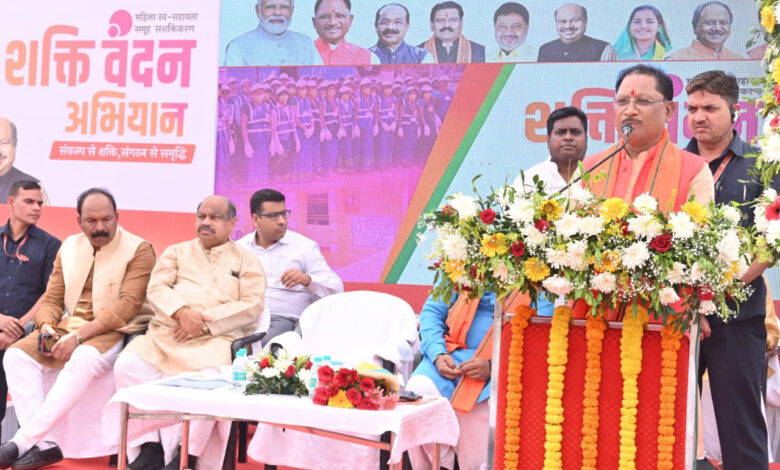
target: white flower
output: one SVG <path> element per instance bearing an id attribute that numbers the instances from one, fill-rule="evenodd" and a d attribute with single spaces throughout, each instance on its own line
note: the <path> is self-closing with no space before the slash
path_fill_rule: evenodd
<path id="1" fill-rule="evenodd" d="M 762 151 L 762 155 L 765 161 L 773 163 L 780 162 L 780 135 L 776 133 L 772 133 L 763 139 L 761 143 Z"/>
<path id="2" fill-rule="evenodd" d="M 706 275 L 706 271 L 702 270 L 699 266 L 698 262 L 695 262 L 691 268 L 690 277 L 691 282 L 697 283 L 703 279 Z"/>
<path id="3" fill-rule="evenodd" d="M 560 276 L 551 276 L 544 280 L 542 284 L 545 290 L 552 293 L 557 295 L 564 296 L 571 292 L 573 287 L 570 281 L 564 277 Z"/>
<path id="4" fill-rule="evenodd" d="M 596 236 L 600 234 L 603 230 L 604 220 L 601 216 L 589 216 L 581 219 L 580 224 L 580 231 L 583 235 L 592 236 Z"/>
<path id="5" fill-rule="evenodd" d="M 665 287 L 659 291 L 659 299 L 663 305 L 670 305 L 679 301 L 680 299 L 674 289 L 670 287 Z"/>
<path id="6" fill-rule="evenodd" d="M 266 367 L 260 371 L 260 373 L 263 377 L 268 379 L 272 378 L 277 377 L 280 375 L 281 371 L 274 367 Z"/>
<path id="7" fill-rule="evenodd" d="M 673 237 L 677 239 L 687 239 L 693 236 L 695 225 L 688 214 L 683 212 L 673 213 L 669 219 L 669 224 L 672 229 Z"/>
<path id="8" fill-rule="evenodd" d="M 735 261 L 739 258 L 740 238 L 735 230 L 728 230 L 721 240 L 716 244 L 719 254 L 719 259 L 727 263 Z"/>
<path id="9" fill-rule="evenodd" d="M 593 198 L 593 194 L 585 188 L 578 184 L 573 184 L 567 191 L 566 196 L 568 196 L 571 201 L 583 204 L 590 202 Z"/>
<path id="10" fill-rule="evenodd" d="M 571 269 L 578 271 L 582 271 L 586 269 L 588 265 L 585 255 L 587 248 L 587 242 L 584 240 L 568 243 L 566 251 L 566 265 Z"/>
<path id="11" fill-rule="evenodd" d="M 497 200 L 502 207 L 506 207 L 509 206 L 509 202 L 510 188 L 509 186 L 503 186 L 496 191 Z"/>
<path id="12" fill-rule="evenodd" d="M 564 266 L 567 266 L 567 252 L 562 250 L 556 250 L 548 247 L 545 251 L 547 258 L 548 263 L 555 269 L 559 269 Z"/>
<path id="13" fill-rule="evenodd" d="M 649 239 L 651 239 L 662 233 L 663 225 L 651 214 L 641 214 L 629 221 L 628 226 L 629 230 L 639 237 L 643 237 Z"/>
<path id="14" fill-rule="evenodd" d="M 503 282 L 507 282 L 509 275 L 509 271 L 507 266 L 503 262 L 499 262 L 497 267 L 493 270 L 496 278 Z"/>
<path id="15" fill-rule="evenodd" d="M 633 202 L 634 207 L 638 212 L 642 213 L 646 213 L 653 212 L 657 209 L 658 205 L 657 201 L 654 197 L 647 193 L 643 193 L 636 197 Z"/>
<path id="16" fill-rule="evenodd" d="M 441 246 L 447 258 L 454 260 L 465 260 L 468 255 L 467 249 L 469 244 L 467 242 L 460 234 L 451 232 L 449 233 L 442 234 L 440 238 L 441 242 Z"/>
<path id="17" fill-rule="evenodd" d="M 598 274 L 592 278 L 590 284 L 591 288 L 599 291 L 603 293 L 609 293 L 613 292 L 616 287 L 616 276 L 609 272 L 605 272 Z"/>
<path id="18" fill-rule="evenodd" d="M 522 198 L 516 198 L 514 202 L 510 204 L 507 211 L 507 215 L 514 223 L 521 224 L 529 224 L 533 222 L 534 212 L 534 206 L 532 201 Z"/>
<path id="19" fill-rule="evenodd" d="M 476 201 L 473 197 L 467 196 L 460 193 L 454 193 L 449 203 L 451 207 L 457 211 L 460 219 L 467 219 L 475 217 L 479 211 L 479 207 Z"/>
<path id="20" fill-rule="evenodd" d="M 778 115 L 774 112 L 770 112 L 767 116 L 764 117 L 763 125 L 763 129 L 762 136 L 768 136 L 773 133 L 773 129 L 771 125 L 772 120 Z M 779 6 L 775 8 L 780 8 L 780 3 Z M 777 14 L 776 12 L 776 17 L 778 17 Z"/>
<path id="21" fill-rule="evenodd" d="M 560 219 L 555 222 L 555 229 L 558 235 L 568 238 L 574 236 L 579 232 L 579 228 L 581 224 L 580 219 L 576 214 L 567 213 L 562 215 Z"/>
<path id="22" fill-rule="evenodd" d="M 754 223 L 758 231 L 762 233 L 766 232 L 769 221 L 766 217 L 766 210 L 768 206 L 767 204 L 757 204 L 754 210 Z"/>
<path id="23" fill-rule="evenodd" d="M 682 263 L 678 262 L 674 262 L 672 270 L 668 273 L 667 277 L 667 281 L 673 284 L 679 284 L 683 283 L 685 278 L 686 266 Z"/>
<path id="24" fill-rule="evenodd" d="M 705 314 L 705 315 L 716 312 L 717 310 L 716 304 L 710 300 L 706 300 L 708 301 L 702 301 L 700 304 L 699 313 Z"/>
<path id="25" fill-rule="evenodd" d="M 545 234 L 540 231 L 531 225 L 530 225 L 523 228 L 521 232 L 525 240 L 526 245 L 530 247 L 536 247 L 543 244 L 546 240 Z"/>
<path id="26" fill-rule="evenodd" d="M 762 198 L 769 200 L 774 200 L 778 197 L 777 191 L 772 188 L 766 188 L 762 194 Z"/>
<path id="27" fill-rule="evenodd" d="M 772 220 L 767 224 L 766 231 L 766 236 L 767 240 L 770 244 L 774 246 L 778 246 L 778 241 L 780 238 L 780 220 Z"/>
<path id="28" fill-rule="evenodd" d="M 725 219 L 737 225 L 741 220 L 742 214 L 740 210 L 732 206 L 725 206 L 723 210 L 724 216 Z"/>
<path id="29" fill-rule="evenodd" d="M 650 255 L 646 242 L 637 241 L 624 250 L 621 259 L 624 266 L 630 269 L 638 268 L 644 264 L 649 259 Z"/>

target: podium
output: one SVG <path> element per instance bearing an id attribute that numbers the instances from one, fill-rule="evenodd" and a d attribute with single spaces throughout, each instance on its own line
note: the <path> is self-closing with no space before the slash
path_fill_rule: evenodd
<path id="1" fill-rule="evenodd" d="M 519 429 L 506 427 L 507 411 L 517 412 L 516 400 L 507 400 L 509 351 L 513 331 L 497 311 L 496 323 L 501 329 L 500 341 L 494 342 L 494 367 L 491 395 L 499 398 L 491 403 L 491 442 L 489 460 L 497 470 L 536 469 L 544 469 L 546 438 L 546 409 L 548 390 L 548 346 L 551 330 L 551 318 L 533 316 L 523 334 Z M 661 352 L 661 325 L 648 324 L 642 336 L 642 350 L 641 369 L 637 378 L 636 430 L 634 468 L 641 470 L 657 469 L 662 377 Z M 619 322 L 606 322 L 601 351 L 601 377 L 598 401 L 598 427 L 596 443 L 596 469 L 619 469 L 621 409 L 623 394 L 623 376 L 621 372 L 621 337 L 623 324 Z M 562 469 L 583 468 L 583 420 L 587 344 L 585 320 L 575 319 L 570 322 L 568 334 L 568 358 L 565 370 L 561 402 L 563 410 L 561 453 Z M 673 433 L 674 441 L 670 468 L 692 470 L 695 464 L 697 369 L 698 340 L 691 342 L 687 336 L 682 336 L 676 358 Z M 516 444 L 519 465 L 505 465 L 506 452 Z M 697 324 L 691 333 L 691 338 L 698 338 Z"/>

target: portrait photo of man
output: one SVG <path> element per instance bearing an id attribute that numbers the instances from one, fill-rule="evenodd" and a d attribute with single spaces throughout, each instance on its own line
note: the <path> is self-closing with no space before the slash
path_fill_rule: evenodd
<path id="1" fill-rule="evenodd" d="M 560 6 L 554 13 L 555 28 L 560 38 L 542 45 L 539 50 L 538 62 L 593 61 L 614 61 L 619 59 L 615 50 L 608 42 L 587 36 L 586 33 L 588 16 L 586 8 L 578 4 L 571 3 Z"/>
<path id="2" fill-rule="evenodd" d="M 526 7 L 516 2 L 508 2 L 501 5 L 495 12 L 493 19 L 495 37 L 497 45 L 486 54 L 486 62 L 533 62 L 537 60 L 538 51 L 536 47 L 529 45 L 526 41 L 529 28 L 529 13 Z"/>
<path id="3" fill-rule="evenodd" d="M 376 44 L 368 49 L 378 56 L 382 64 L 415 63 L 433 63 L 433 58 L 425 49 L 409 45 L 404 40 L 410 25 L 409 11 L 404 5 L 397 3 L 390 3 L 379 8 L 376 13 L 375 26 L 378 39 Z"/>
<path id="4" fill-rule="evenodd" d="M 462 32 L 464 21 L 464 11 L 461 5 L 453 1 L 446 1 L 433 6 L 430 16 L 430 25 L 433 35 L 425 42 L 419 45 L 430 53 L 436 63 L 480 63 L 485 62 L 485 46 L 467 39 Z"/>
<path id="5" fill-rule="evenodd" d="M 701 4 L 695 9 L 692 18 L 692 25 L 695 38 L 690 46 L 669 54 L 665 59 L 674 60 L 725 60 L 744 59 L 745 57 L 726 48 L 725 43 L 730 37 L 733 20 L 732 12 L 728 5 L 719 1 L 710 1 Z"/>

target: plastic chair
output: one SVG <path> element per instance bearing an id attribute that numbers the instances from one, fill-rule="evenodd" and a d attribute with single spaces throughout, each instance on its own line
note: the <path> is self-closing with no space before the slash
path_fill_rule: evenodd
<path id="1" fill-rule="evenodd" d="M 368 291 L 355 291 L 328 296 L 312 304 L 302 313 L 299 323 L 301 331 L 300 340 L 302 352 L 307 354 L 330 355 L 332 359 L 342 361 L 348 367 L 365 361 L 390 368 L 405 380 L 411 372 L 415 354 L 419 347 L 418 319 L 411 307 L 404 300 L 388 294 Z M 363 469 L 376 468 L 383 459 L 385 467 L 388 455 L 381 459 L 377 450 L 326 438 L 305 434 L 260 423 L 257 428 L 249 450 L 254 449 L 258 459 L 271 464 L 307 468 L 359 468 Z M 286 341 L 293 333 L 286 333 L 274 339 L 273 343 L 292 344 L 296 341 Z M 343 461 L 335 461 L 339 457 L 343 457 Z"/>

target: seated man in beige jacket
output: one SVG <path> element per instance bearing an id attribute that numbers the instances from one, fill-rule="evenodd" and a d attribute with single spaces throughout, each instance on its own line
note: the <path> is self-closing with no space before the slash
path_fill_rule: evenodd
<path id="1" fill-rule="evenodd" d="M 221 196 L 210 196 L 198 205 L 196 227 L 198 238 L 170 246 L 163 253 L 153 270 L 147 292 L 148 301 L 156 311 L 147 333 L 134 339 L 121 354 L 115 365 L 115 381 L 118 389 L 186 372 L 213 370 L 231 363 L 230 346 L 233 340 L 254 333 L 263 310 L 266 279 L 260 263 L 251 252 L 231 241 L 229 237 L 236 223 L 236 209 L 232 202 Z M 188 468 L 193 468 L 196 460 L 198 468 L 208 469 L 219 468 L 226 442 L 219 436 L 228 436 L 226 430 L 219 431 L 214 421 L 194 421 L 190 428 Z M 178 442 L 180 424 L 149 433 L 134 438 L 132 427 L 129 432 L 132 446 L 142 446 L 139 454 L 128 467 L 137 470 L 162 470 L 164 463 L 162 443 Z M 178 469 L 182 456 L 176 451 L 165 469 Z M 218 426 L 230 426 L 227 421 Z"/>
<path id="2" fill-rule="evenodd" d="M 83 233 L 71 236 L 64 241 L 58 254 L 38 312 L 35 317 L 36 331 L 12 345 L 5 354 L 3 363 L 7 376 L 9 389 L 21 426 L 12 439 L 0 446 L 0 468 L 37 468 L 62 460 L 62 452 L 55 444 L 41 440 L 84 396 L 95 378 L 110 371 L 122 347 L 122 339 L 144 302 L 146 288 L 155 259 L 154 251 L 149 243 L 119 227 L 114 197 L 105 189 L 93 188 L 82 193 L 77 200 L 78 221 Z M 44 377 L 57 373 L 54 384 L 44 398 Z"/>

